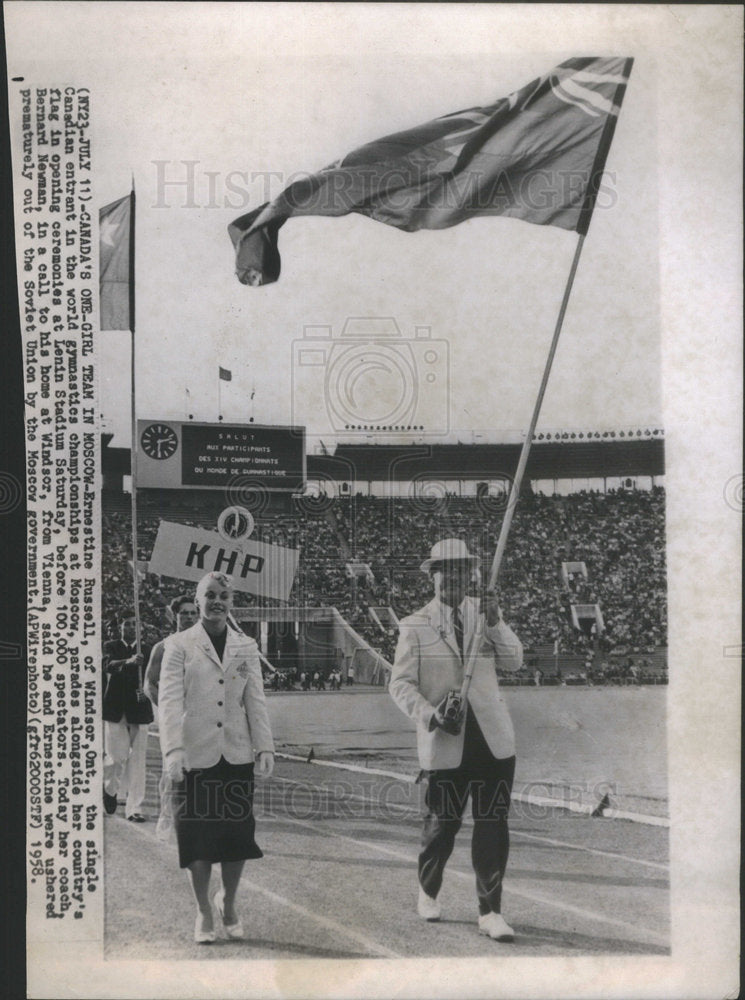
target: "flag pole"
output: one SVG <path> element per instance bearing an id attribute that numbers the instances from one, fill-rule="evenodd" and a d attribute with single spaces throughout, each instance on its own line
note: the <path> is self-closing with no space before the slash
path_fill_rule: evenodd
<path id="1" fill-rule="evenodd" d="M 572 262 L 547 359 L 528 431 L 522 446 L 517 468 L 511 486 L 507 505 L 490 571 L 487 588 L 488 592 L 495 587 L 513 516 L 519 495 L 530 450 L 557 347 L 586 234 L 580 234 Z"/>
<path id="2" fill-rule="evenodd" d="M 585 238 L 586 233 L 580 233 L 565 288 L 541 382 L 527 433 L 523 443 L 515 475 L 511 485 L 507 505 L 489 575 L 486 592 L 494 590 L 504 553 L 531 446 L 557 347 Z M 469 650 L 463 682 L 460 694 L 464 700 L 469 689 L 479 643 L 472 640 Z"/>
<path id="3" fill-rule="evenodd" d="M 221 402 L 221 385 L 220 368 L 218 365 L 218 423 L 221 419 L 221 409 L 222 411 Z"/>
<path id="4" fill-rule="evenodd" d="M 131 499 L 133 584 L 136 649 L 138 656 L 141 652 L 141 627 L 139 605 L 138 554 L 137 484 L 137 435 L 136 412 L 136 343 L 135 330 L 136 326 L 135 315 L 135 211 L 136 201 L 134 180 L 133 176 L 130 198 L 129 267 L 128 297 L 131 340 Z M 143 684 L 142 664 L 139 668 L 139 687 Z"/>
<path id="5" fill-rule="evenodd" d="M 579 237 L 566 285 L 541 383 L 528 432 L 522 448 L 514 480 L 511 487 L 507 506 L 489 576 L 487 591 L 495 587 L 523 477 L 533 437 L 559 338 L 585 238 L 587 234 L 599 191 L 606 160 L 612 141 L 626 85 L 633 67 L 633 57 L 624 61 L 623 71 L 617 86 L 612 106 L 616 111 L 607 115 L 590 172 L 588 186 L 580 212 L 576 227 Z"/>

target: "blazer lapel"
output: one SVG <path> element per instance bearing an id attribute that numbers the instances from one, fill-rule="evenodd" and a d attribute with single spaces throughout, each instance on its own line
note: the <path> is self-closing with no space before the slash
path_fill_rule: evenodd
<path id="1" fill-rule="evenodd" d="M 470 599 L 465 602 L 463 609 L 464 621 L 464 650 L 465 652 L 464 663 L 468 663 L 468 655 L 482 627 L 482 617 L 479 610 L 479 601 Z"/>
<path id="2" fill-rule="evenodd" d="M 228 627 L 228 632 L 223 659 L 226 668 L 230 660 L 235 654 L 240 647 L 241 643 L 240 637 L 232 628 Z"/>
<path id="3" fill-rule="evenodd" d="M 234 675 L 238 674 L 244 681 L 248 680 L 249 666 L 248 660 L 249 654 L 243 639 L 243 634 L 229 629 L 229 633 L 226 645 L 224 657 L 225 669 L 230 668 Z"/>
<path id="4" fill-rule="evenodd" d="M 429 615 L 430 623 L 433 629 L 457 657 L 460 662 L 460 653 L 454 631 L 452 621 L 449 622 L 443 607 L 439 602 L 435 601 L 430 604 L 429 609 Z"/>
<path id="5" fill-rule="evenodd" d="M 220 662 L 215 649 L 208 634 L 200 622 L 194 627 L 198 629 L 198 644 L 201 651 L 205 653 L 220 669 L 224 669 L 223 663 Z M 226 654 L 227 652 L 228 644 L 226 640 Z M 227 659 L 225 654 L 223 659 Z"/>

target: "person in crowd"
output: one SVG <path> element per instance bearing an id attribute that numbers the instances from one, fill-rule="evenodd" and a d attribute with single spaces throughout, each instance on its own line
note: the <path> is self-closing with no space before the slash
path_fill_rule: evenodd
<path id="1" fill-rule="evenodd" d="M 172 833 L 174 819 L 173 814 L 173 786 L 164 762 L 159 783 L 160 811 L 156 828 L 156 835 L 163 840 L 167 840 Z M 166 618 L 171 625 L 175 625 L 175 631 L 181 632 L 195 624 L 198 619 L 198 612 L 192 596 L 181 594 L 172 601 L 166 610 Z M 161 640 L 153 646 L 144 679 L 144 690 L 153 705 L 158 706 L 160 676 L 165 645 L 165 640 Z"/>
<path id="2" fill-rule="evenodd" d="M 166 616 L 168 623 L 175 627 L 175 632 L 181 632 L 195 624 L 200 618 L 193 598 L 182 593 L 174 599 L 167 607 Z M 165 647 L 165 640 L 161 640 L 153 646 L 145 673 L 144 684 L 144 690 L 153 705 L 158 706 L 158 695 L 163 656 Z"/>
<path id="3" fill-rule="evenodd" d="M 153 709 L 143 689 L 142 669 L 151 647 L 142 644 L 138 653 L 136 642 L 136 621 L 134 612 L 127 610 L 119 615 L 120 637 L 105 643 L 102 657 L 104 742 L 103 795 L 105 812 L 110 815 L 116 812 L 118 795 L 126 786 L 125 816 L 131 822 L 146 822 L 146 817 L 143 811 L 146 787 L 146 758 L 148 726 L 153 720 Z"/>
<path id="4" fill-rule="evenodd" d="M 255 840 L 255 821 L 253 809 L 254 761 L 261 776 L 270 777 L 274 763 L 274 747 L 264 694 L 258 648 L 254 640 L 227 625 L 234 595 L 231 580 L 225 574 L 210 572 L 198 582 L 195 598 L 200 620 L 190 628 L 166 639 L 159 694 L 161 741 L 168 776 L 176 783 L 175 812 L 180 867 L 189 869 L 197 909 L 194 940 L 207 945 L 216 939 L 209 889 L 213 864 L 220 863 L 222 883 L 214 897 L 214 905 L 229 938 L 242 938 L 244 929 L 236 910 L 236 896 L 245 860 L 264 857 Z"/>
<path id="5" fill-rule="evenodd" d="M 435 597 L 424 607 L 402 621 L 389 690 L 399 709 L 416 722 L 419 762 L 427 781 L 425 817 L 418 863 L 419 892 L 418 915 L 428 921 L 440 920 L 441 906 L 438 896 L 469 793 L 473 813 L 472 859 L 476 877 L 479 932 L 499 941 L 512 941 L 515 933 L 501 914 L 502 886 L 509 850 L 508 813 L 515 766 L 514 732 L 509 713 L 500 693 L 495 669 L 517 671 L 522 665 L 522 645 L 514 633 L 504 622 L 495 595 L 486 594 L 482 616 L 478 601 L 466 593 L 476 576 L 478 562 L 461 539 L 447 538 L 436 543 L 421 568 L 431 579 Z M 445 711 L 449 691 L 460 690 L 472 646 L 474 669 L 469 694 L 456 717 L 451 718 Z"/>

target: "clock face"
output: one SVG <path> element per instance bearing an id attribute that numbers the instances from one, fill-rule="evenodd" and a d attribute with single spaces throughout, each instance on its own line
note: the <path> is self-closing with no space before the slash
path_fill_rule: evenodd
<path id="1" fill-rule="evenodd" d="M 178 438 L 176 432 L 168 425 L 161 423 L 153 423 L 145 428 L 141 436 L 141 444 L 144 452 L 150 457 L 157 460 L 162 460 L 170 458 L 178 448 Z"/>

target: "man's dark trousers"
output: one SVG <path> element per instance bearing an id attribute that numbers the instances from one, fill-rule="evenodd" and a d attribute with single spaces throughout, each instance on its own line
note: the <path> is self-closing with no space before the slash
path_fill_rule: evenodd
<path id="1" fill-rule="evenodd" d="M 469 704 L 467 711 L 463 758 L 458 768 L 429 771 L 426 798 L 427 813 L 424 823 L 418 867 L 420 885 L 431 898 L 439 895 L 446 863 L 451 854 L 469 794 L 471 798 L 474 825 L 472 841 L 472 862 L 476 877 L 479 913 L 501 912 L 502 884 L 509 852 L 508 816 L 515 766 L 515 757 L 497 759 L 493 757 Z"/>

